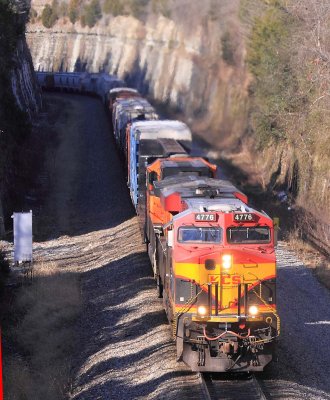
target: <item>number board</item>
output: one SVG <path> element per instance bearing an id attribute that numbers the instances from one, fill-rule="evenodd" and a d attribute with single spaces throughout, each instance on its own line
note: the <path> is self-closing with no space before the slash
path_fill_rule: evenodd
<path id="1" fill-rule="evenodd" d="M 195 221 L 200 222 L 216 222 L 217 218 L 217 214 L 215 213 L 199 213 L 195 214 Z"/>
<path id="2" fill-rule="evenodd" d="M 251 213 L 235 213 L 234 216 L 234 221 L 237 222 L 254 222 L 257 220 L 257 216 L 255 214 Z"/>

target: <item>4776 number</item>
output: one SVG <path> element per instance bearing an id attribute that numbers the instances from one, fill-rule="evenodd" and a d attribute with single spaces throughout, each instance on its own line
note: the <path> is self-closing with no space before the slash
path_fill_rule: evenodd
<path id="1" fill-rule="evenodd" d="M 255 219 L 253 214 L 251 213 L 239 213 L 234 215 L 234 220 L 240 222 L 251 222 Z"/>
<path id="2" fill-rule="evenodd" d="M 208 221 L 215 222 L 216 220 L 216 214 L 211 213 L 205 214 L 207 213 L 197 213 L 199 214 L 195 214 L 195 221 Z"/>

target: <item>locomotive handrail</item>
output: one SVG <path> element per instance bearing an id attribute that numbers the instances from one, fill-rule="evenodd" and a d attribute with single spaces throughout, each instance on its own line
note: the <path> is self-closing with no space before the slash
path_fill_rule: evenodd
<path id="1" fill-rule="evenodd" d="M 277 330 L 277 334 L 275 337 L 281 336 L 280 335 L 280 331 L 281 325 L 280 327 L 281 321 L 280 323 L 280 318 L 275 309 L 269 304 L 267 304 L 265 300 L 253 289 L 253 291 L 255 294 L 262 302 L 270 311 L 276 318 Z"/>
<path id="2" fill-rule="evenodd" d="M 190 309 L 194 302 L 203 291 L 203 289 L 202 287 L 201 289 L 196 295 L 191 297 L 183 306 L 180 310 L 179 312 L 175 313 L 173 320 L 173 337 L 176 337 L 177 335 L 177 324 L 180 317 Z M 201 285 L 201 287 L 205 286 L 208 283 L 204 283 L 206 284 Z M 192 281 L 190 281 L 190 282 L 192 286 Z"/>

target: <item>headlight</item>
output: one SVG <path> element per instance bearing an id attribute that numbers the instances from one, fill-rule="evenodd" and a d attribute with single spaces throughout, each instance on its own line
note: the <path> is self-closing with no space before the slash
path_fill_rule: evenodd
<path id="1" fill-rule="evenodd" d="M 203 306 L 199 306 L 197 309 L 197 313 L 201 316 L 206 316 L 208 312 L 207 307 Z"/>
<path id="2" fill-rule="evenodd" d="M 250 306 L 248 312 L 249 310 L 249 314 L 253 316 L 256 316 L 259 312 L 259 308 L 257 306 L 253 305 L 254 306 Z"/>
<path id="3" fill-rule="evenodd" d="M 224 254 L 222 257 L 222 265 L 224 269 L 228 269 L 231 268 L 232 264 L 232 256 L 229 254 Z"/>

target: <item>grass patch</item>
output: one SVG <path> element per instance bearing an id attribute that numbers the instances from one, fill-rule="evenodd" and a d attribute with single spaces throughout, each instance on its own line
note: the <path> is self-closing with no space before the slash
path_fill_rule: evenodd
<path id="1" fill-rule="evenodd" d="M 80 311 L 81 302 L 79 282 L 76 274 L 55 272 L 51 265 L 42 265 L 36 267 L 37 275 L 31 285 L 22 287 L 17 291 L 15 300 L 9 311 L 12 320 L 9 328 L 4 330 L 5 341 L 9 344 L 5 350 L 4 380 L 6 399 L 18 400 L 23 399 L 42 399 L 53 400 L 62 399 L 69 390 L 70 382 L 71 358 L 75 348 L 75 323 Z"/>

